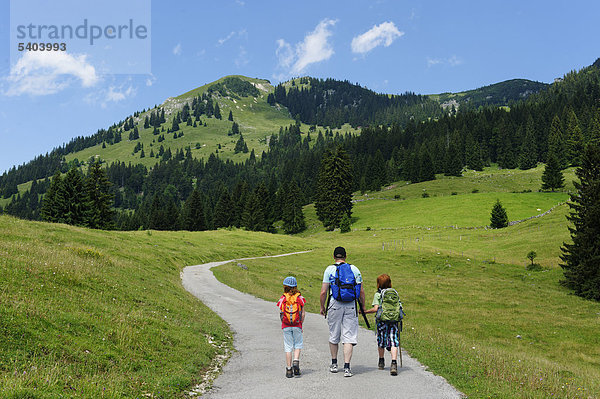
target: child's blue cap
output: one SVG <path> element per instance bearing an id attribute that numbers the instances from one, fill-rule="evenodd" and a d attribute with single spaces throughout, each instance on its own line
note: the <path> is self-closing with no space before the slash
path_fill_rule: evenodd
<path id="1" fill-rule="evenodd" d="M 283 285 L 291 287 L 295 287 L 297 286 L 297 282 L 295 277 L 291 276 L 287 277 L 286 277 L 283 282 Z"/>

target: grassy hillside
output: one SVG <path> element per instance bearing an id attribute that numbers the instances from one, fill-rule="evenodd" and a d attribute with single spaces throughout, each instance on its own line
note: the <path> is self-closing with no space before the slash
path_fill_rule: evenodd
<path id="1" fill-rule="evenodd" d="M 311 312 L 318 312 L 318 297 L 324 268 L 331 260 L 331 249 L 339 244 L 347 247 L 350 261 L 361 268 L 369 301 L 376 289 L 375 280 L 380 273 L 388 273 L 401 293 L 407 314 L 402 338 L 404 347 L 437 374 L 442 375 L 471 398 L 549 398 L 590 398 L 600 396 L 600 337 L 597 333 L 600 311 L 600 304 L 580 299 L 561 286 L 562 271 L 558 265 L 561 244 L 570 240 L 565 216 L 569 212 L 566 205 L 557 206 L 551 213 L 499 230 L 474 229 L 469 227 L 486 222 L 496 197 L 504 201 L 511 219 L 537 214 L 567 197 L 565 193 L 510 193 L 513 189 L 527 181 L 531 172 L 514 171 L 490 177 L 495 183 L 479 187 L 500 187 L 500 191 L 442 195 L 455 188 L 444 187 L 444 183 L 456 187 L 467 186 L 490 171 L 459 179 L 446 179 L 421 184 L 426 191 L 437 191 L 438 197 L 422 198 L 402 191 L 403 187 L 398 187 L 397 192 L 408 197 L 405 201 L 372 200 L 357 203 L 354 208 L 355 230 L 350 233 L 325 232 L 316 219 L 313 206 L 306 208 L 307 220 L 312 229 L 302 234 L 321 243 L 325 248 L 295 257 L 293 261 L 277 259 L 248 261 L 248 272 L 227 264 L 214 270 L 219 279 L 237 288 L 267 299 L 275 298 L 281 289 L 281 281 L 286 275 L 295 274 Z M 526 253 L 535 249 L 542 271 L 526 270 Z M 445 223 L 464 226 L 462 228 L 448 227 Z M 372 335 L 360 339 L 375 339 Z"/>
<path id="2" fill-rule="evenodd" d="M 233 123 L 228 120 L 229 111 L 233 114 L 234 121 L 238 123 L 249 150 L 254 149 L 257 156 L 268 148 L 267 138 L 279 132 L 279 128 L 295 123 L 286 108 L 278 106 L 272 107 L 266 101 L 268 93 L 273 91 L 273 86 L 266 80 L 249 78 L 242 76 L 228 76 L 192 90 L 177 97 L 168 98 L 159 108 L 165 108 L 165 129 L 171 127 L 173 115 L 187 102 L 191 105 L 193 98 L 206 92 L 211 88 L 228 78 L 235 77 L 251 83 L 258 88 L 260 94 L 255 97 L 251 96 L 245 97 L 236 95 L 232 92 L 228 96 L 214 91 L 213 101 L 219 104 L 222 120 L 211 117 L 202 116 L 202 120 L 208 126 L 187 126 L 185 122 L 179 124 L 183 137 L 173 138 L 173 134 L 164 133 L 165 139 L 161 144 L 157 140 L 158 136 L 153 135 L 153 128 L 143 129 L 143 122 L 146 115 L 150 115 L 152 110 L 141 114 L 138 119 L 140 139 L 128 141 L 128 132 L 123 132 L 123 141 L 103 148 L 101 144 L 67 155 L 66 160 L 70 161 L 76 158 L 81 161 L 85 161 L 92 157 L 98 156 L 110 163 L 114 161 L 141 163 L 148 167 L 153 166 L 159 159 L 148 157 L 152 149 L 156 155 L 161 145 L 166 149 L 170 147 L 173 154 L 177 150 L 191 147 L 193 157 L 206 159 L 212 152 L 224 159 L 231 159 L 238 162 L 247 159 L 249 154 L 239 153 L 234 155 L 234 148 L 239 136 L 227 136 Z M 140 159 L 140 152 L 133 154 L 134 148 L 138 142 L 143 144 L 145 157 Z M 336 131 L 357 133 L 354 129 L 347 125 Z M 309 127 L 304 124 L 301 129 L 306 134 Z"/>
<path id="3" fill-rule="evenodd" d="M 182 288 L 179 273 L 183 266 L 243 256 L 271 254 L 307 249 L 307 241 L 299 238 L 238 231 L 188 232 L 114 232 L 96 231 L 55 224 L 28 222 L 5 216 L 0 216 L 0 371 L 0 398 L 36 398 L 81 397 L 90 398 L 177 397 L 197 381 L 220 349 L 210 343 L 230 345 L 229 329 L 223 321 Z"/>

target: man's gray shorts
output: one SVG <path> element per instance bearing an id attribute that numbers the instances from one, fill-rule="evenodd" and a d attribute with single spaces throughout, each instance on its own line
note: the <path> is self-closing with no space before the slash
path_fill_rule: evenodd
<path id="1" fill-rule="evenodd" d="M 327 317 L 329 328 L 329 342 L 333 344 L 337 344 L 341 341 L 342 343 L 357 344 L 358 324 L 358 319 L 355 307 L 356 306 L 355 302 L 339 302 L 332 298 L 331 300 L 329 309 L 327 313 Z"/>

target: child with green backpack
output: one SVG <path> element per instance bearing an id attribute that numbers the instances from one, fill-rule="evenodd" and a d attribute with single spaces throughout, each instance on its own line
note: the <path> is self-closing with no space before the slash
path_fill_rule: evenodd
<path id="1" fill-rule="evenodd" d="M 390 368 L 390 375 L 397 375 L 397 358 L 399 350 L 399 333 L 402 329 L 402 319 L 404 314 L 397 290 L 392 288 L 391 279 L 388 274 L 383 274 L 377 277 L 377 291 L 374 295 L 371 309 L 365 310 L 365 313 L 376 313 L 377 338 L 379 357 L 378 367 L 381 370 L 385 369 L 384 348 L 391 352 L 392 362 Z"/>
<path id="2" fill-rule="evenodd" d="M 291 378 L 295 375 L 300 376 L 299 361 L 300 351 L 303 347 L 303 338 L 302 323 L 305 317 L 305 312 L 304 308 L 306 301 L 297 288 L 297 282 L 295 277 L 289 276 L 284 279 L 283 284 L 284 292 L 276 306 L 279 308 L 284 340 L 284 349 L 286 356 L 286 377 Z"/>

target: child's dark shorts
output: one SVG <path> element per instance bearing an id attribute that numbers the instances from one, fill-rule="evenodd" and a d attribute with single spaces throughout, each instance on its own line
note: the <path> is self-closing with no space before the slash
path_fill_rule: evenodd
<path id="1" fill-rule="evenodd" d="M 378 347 L 385 348 L 389 351 L 393 347 L 399 347 L 399 336 L 398 323 L 377 322 L 377 339 Z"/>

